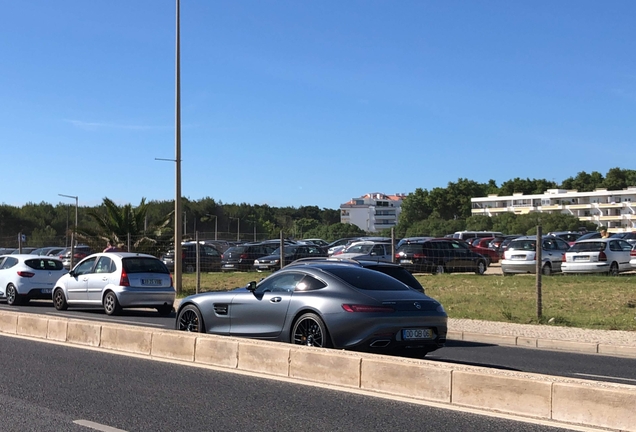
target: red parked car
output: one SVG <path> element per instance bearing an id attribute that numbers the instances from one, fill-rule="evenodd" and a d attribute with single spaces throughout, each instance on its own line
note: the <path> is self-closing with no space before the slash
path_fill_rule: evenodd
<path id="1" fill-rule="evenodd" d="M 490 265 L 492 263 L 497 263 L 499 260 L 499 255 L 497 251 L 488 247 L 489 243 L 495 238 L 493 237 L 486 237 L 473 242 L 471 246 L 470 245 L 471 250 L 484 256 L 488 259 Z"/>

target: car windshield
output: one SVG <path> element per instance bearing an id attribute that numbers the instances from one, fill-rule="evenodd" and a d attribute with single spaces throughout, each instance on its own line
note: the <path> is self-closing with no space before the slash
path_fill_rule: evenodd
<path id="1" fill-rule="evenodd" d="M 296 252 L 297 246 L 285 246 L 284 250 L 286 255 L 289 254 L 293 254 Z M 270 255 L 280 255 L 280 246 L 270 253 Z"/>
<path id="2" fill-rule="evenodd" d="M 341 279 L 347 283 L 361 290 L 388 291 L 402 291 L 410 289 L 406 285 L 394 278 L 385 274 L 358 267 L 342 267 L 340 268 L 330 268 L 328 272 Z"/>
<path id="3" fill-rule="evenodd" d="M 126 272 L 130 274 L 135 273 L 169 273 L 168 269 L 163 262 L 155 258 L 145 257 L 132 257 L 128 258 L 123 258 L 123 267 Z"/>
<path id="4" fill-rule="evenodd" d="M 351 253 L 368 254 L 371 250 L 373 246 L 374 245 L 368 244 L 356 244 L 349 246 L 345 251 L 345 253 Z"/>
<path id="5" fill-rule="evenodd" d="M 580 242 L 574 244 L 569 250 L 568 252 L 596 252 L 603 251 L 605 248 L 606 242 Z"/>
<path id="6" fill-rule="evenodd" d="M 536 250 L 536 242 L 534 239 L 528 240 L 513 240 L 509 245 L 508 250 L 525 250 L 532 251 Z"/>

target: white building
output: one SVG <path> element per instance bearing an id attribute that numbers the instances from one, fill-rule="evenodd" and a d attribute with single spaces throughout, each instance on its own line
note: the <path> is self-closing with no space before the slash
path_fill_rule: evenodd
<path id="1" fill-rule="evenodd" d="M 340 205 L 341 217 L 341 222 L 357 225 L 361 229 L 368 232 L 376 232 L 384 229 L 393 227 L 397 224 L 401 209 L 402 200 L 407 194 L 401 193 L 394 195 L 386 195 L 378 192 L 365 195 L 359 198 L 354 198 L 346 203 Z"/>
<path id="2" fill-rule="evenodd" d="M 579 192 L 575 190 L 549 189 L 543 194 L 532 195 L 514 194 L 510 196 L 504 196 L 490 195 L 486 197 L 472 198 L 472 215 L 482 215 L 491 216 L 505 212 L 513 212 L 517 214 L 526 214 L 532 212 L 556 212 L 574 215 L 581 220 L 594 222 L 598 226 L 606 226 L 610 232 L 636 231 L 636 186 L 618 191 L 609 191 L 605 189 L 597 189 L 591 192 Z"/>

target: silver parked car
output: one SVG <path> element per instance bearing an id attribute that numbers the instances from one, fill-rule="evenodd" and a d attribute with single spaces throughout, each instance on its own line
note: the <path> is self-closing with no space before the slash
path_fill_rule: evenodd
<path id="1" fill-rule="evenodd" d="M 632 245 L 626 241 L 618 238 L 602 238 L 576 242 L 566 253 L 562 268 L 563 273 L 604 273 L 609 275 L 616 276 L 621 272 L 631 271 L 630 258 L 630 254 L 632 250 Z"/>
<path id="2" fill-rule="evenodd" d="M 102 306 L 108 315 L 118 314 L 122 308 L 156 308 L 161 315 L 169 315 L 172 311 L 175 298 L 175 292 L 171 275 L 163 262 L 152 255 L 123 252 L 96 253 L 83 259 L 67 274 L 57 281 L 52 296 L 55 309 L 65 310 L 70 306 Z"/>
<path id="3" fill-rule="evenodd" d="M 50 299 L 55 282 L 68 271 L 63 268 L 62 261 L 54 257 L 19 254 L 10 255 L 0 256 L 0 298 L 6 300 L 8 305 L 18 305 L 26 303 L 32 299 Z"/>
<path id="4" fill-rule="evenodd" d="M 531 273 L 536 273 L 536 236 L 523 236 L 515 239 L 510 242 L 504 254 L 504 258 L 501 262 L 502 271 L 504 275 Z M 566 241 L 558 237 L 547 235 L 542 237 L 542 265 L 541 263 L 542 274 L 547 275 L 561 271 L 561 265 L 564 254 L 570 247 Z"/>
<path id="5" fill-rule="evenodd" d="M 183 300 L 177 312 L 176 326 L 177 330 L 256 338 L 312 346 L 378 352 L 398 352 L 406 350 L 422 355 L 444 345 L 447 331 L 447 315 L 440 303 L 394 278 L 378 271 L 343 263 L 322 261 L 286 267 L 258 283 L 252 281 L 247 287 L 225 292 L 209 292 L 188 297 Z"/>

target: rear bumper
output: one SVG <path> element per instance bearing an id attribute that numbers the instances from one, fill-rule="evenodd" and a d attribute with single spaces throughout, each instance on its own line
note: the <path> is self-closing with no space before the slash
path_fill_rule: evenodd
<path id="1" fill-rule="evenodd" d="M 116 292 L 119 302 L 122 307 L 159 307 L 167 304 L 171 305 L 174 303 L 176 295 L 174 288 L 168 288 L 144 289 L 132 287 L 126 287 Z"/>
<path id="2" fill-rule="evenodd" d="M 561 264 L 561 269 L 563 273 L 603 273 L 609 271 L 610 265 L 608 262 L 586 263 L 571 263 L 565 262 Z"/>

